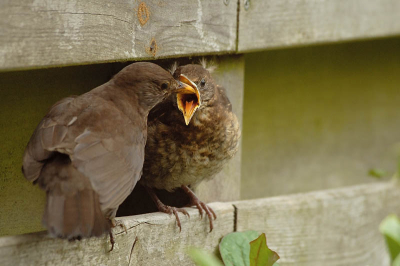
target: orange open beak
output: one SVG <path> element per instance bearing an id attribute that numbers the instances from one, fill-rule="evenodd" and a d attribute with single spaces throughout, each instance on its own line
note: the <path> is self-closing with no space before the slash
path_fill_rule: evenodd
<path id="1" fill-rule="evenodd" d="M 182 73 L 179 77 L 179 81 L 186 86 L 184 86 L 184 89 L 178 90 L 177 96 L 177 102 L 178 108 L 183 114 L 186 125 L 189 124 L 195 112 L 201 105 L 201 100 L 199 91 L 195 83 L 185 76 Z"/>

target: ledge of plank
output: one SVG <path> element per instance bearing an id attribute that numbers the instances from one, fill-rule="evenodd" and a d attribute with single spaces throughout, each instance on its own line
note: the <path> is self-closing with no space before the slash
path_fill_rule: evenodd
<path id="1" fill-rule="evenodd" d="M 0 5 L 0 70 L 24 69 L 29 68 L 92 63 L 182 56 L 186 55 L 234 52 L 236 48 L 237 14 L 237 2 L 231 1 L 226 5 L 223 0 L 218 1 L 210 0 L 166 1 L 154 0 L 138 1 L 134 0 L 112 1 L 82 1 L 72 0 L 68 1 L 50 0 L 4 0 Z"/>
<path id="2" fill-rule="evenodd" d="M 280 265 L 344 265 L 389 265 L 389 259 L 383 238 L 378 229 L 380 222 L 390 213 L 400 214 L 400 189 L 398 184 L 388 183 L 378 183 L 310 193 L 236 202 L 237 223 L 236 225 L 237 231 L 256 230 L 266 233 L 268 246 L 280 255 Z"/>
<path id="3" fill-rule="evenodd" d="M 382 0 L 376 1 L 354 0 L 260 0 L 240 0 L 238 51 L 241 52 L 279 47 L 297 46 L 307 44 L 322 43 L 391 36 L 400 34 L 400 0 Z M 248 10 L 245 9 L 245 3 L 249 3 Z"/>
<path id="4" fill-rule="evenodd" d="M 199 247 L 211 251 L 215 250 L 223 236 L 233 231 L 234 227 L 234 207 L 228 203 L 212 203 L 211 206 L 219 217 L 214 222 L 214 230 L 209 234 L 209 223 L 207 217 L 200 220 L 198 210 L 193 208 L 188 208 L 190 219 L 181 215 L 182 231 L 177 228 L 174 217 L 158 213 L 118 218 L 127 226 L 128 234 L 118 227 L 114 229 L 116 244 L 113 252 L 108 252 L 110 245 L 108 236 L 99 238 L 87 239 L 80 241 L 72 241 L 48 238 L 44 232 L 25 235 L 0 238 L 0 265 L 133 265 L 191 265 L 192 263 L 185 251 L 190 247 Z"/>
<path id="5" fill-rule="evenodd" d="M 389 260 L 384 241 L 378 230 L 379 223 L 390 213 L 400 214 L 400 187 L 393 183 L 378 183 L 352 187 L 287 196 L 235 202 L 210 204 L 215 211 L 218 217 L 214 224 L 214 232 L 208 233 L 209 225 L 207 219 L 200 220 L 197 209 L 188 208 L 191 218 L 181 216 L 182 232 L 176 227 L 175 218 L 165 214 L 157 213 L 120 218 L 128 229 L 128 235 L 120 228 L 115 228 L 116 241 L 115 250 L 109 253 L 110 244 L 108 237 L 70 242 L 66 240 L 52 239 L 41 233 L 0 238 L 0 265 L 178 265 L 193 265 L 186 253 L 187 248 L 194 246 L 211 251 L 215 251 L 222 236 L 234 231 L 256 230 L 266 233 L 268 245 L 280 255 L 280 265 L 344 265 L 389 265 Z"/>

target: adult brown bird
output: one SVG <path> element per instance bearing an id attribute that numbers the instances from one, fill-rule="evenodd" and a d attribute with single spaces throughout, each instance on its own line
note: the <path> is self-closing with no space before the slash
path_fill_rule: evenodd
<path id="1" fill-rule="evenodd" d="M 240 135 L 240 130 L 237 117 L 232 111 L 232 107 L 223 87 L 217 85 L 205 65 L 191 64 L 176 68 L 174 72 L 174 78 L 186 83 L 196 89 L 196 93 L 173 95 L 158 105 L 150 112 L 148 122 L 148 140 L 145 150 L 145 159 L 142 178 L 140 182 L 144 185 L 155 203 L 159 211 L 175 215 L 178 226 L 181 230 L 181 224 L 177 212 L 181 212 L 188 215 L 185 209 L 165 205 L 159 199 L 153 188 L 172 191 L 180 187 L 189 197 L 191 206 L 196 205 L 202 218 L 204 210 L 210 220 L 210 232 L 213 228 L 213 220 L 216 216 L 212 209 L 198 199 L 191 189 L 204 180 L 211 179 L 219 172 L 229 159 L 233 157 L 238 150 Z"/>
<path id="2" fill-rule="evenodd" d="M 23 173 L 27 179 L 46 191 L 47 199 L 42 222 L 52 236 L 71 239 L 98 236 L 110 231 L 111 221 L 114 217 L 119 206 L 130 193 L 141 176 L 147 132 L 147 117 L 150 110 L 173 92 L 181 93 L 194 92 L 193 88 L 175 80 L 169 72 L 152 63 L 143 62 L 132 64 L 124 68 L 108 82 L 80 96 L 68 97 L 56 103 L 37 126 L 25 150 L 22 169 Z"/>

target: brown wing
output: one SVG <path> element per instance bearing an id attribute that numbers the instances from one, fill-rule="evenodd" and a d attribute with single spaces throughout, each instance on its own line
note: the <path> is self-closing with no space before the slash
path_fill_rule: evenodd
<path id="1" fill-rule="evenodd" d="M 57 144 L 63 143 L 68 130 L 68 124 L 67 126 L 62 123 L 57 123 L 53 118 L 63 113 L 64 110 L 67 110 L 71 103 L 76 97 L 72 96 L 61 100 L 52 106 L 49 112 L 42 120 L 37 127 L 32 135 L 23 155 L 23 163 L 22 170 L 25 176 L 30 182 L 36 182 L 46 161 L 53 156 L 54 151 L 54 147 Z"/>
<path id="2" fill-rule="evenodd" d="M 55 104 L 37 127 L 25 151 L 23 163 L 23 172 L 27 179 L 31 181 L 37 180 L 43 167 L 50 158 L 57 152 L 69 155 L 72 165 L 80 172 L 89 179 L 94 190 L 98 193 L 102 211 L 110 216 L 114 215 L 117 208 L 130 193 L 141 175 L 144 157 L 145 131 L 136 125 L 111 102 L 87 94 L 77 98 L 69 97 Z"/>

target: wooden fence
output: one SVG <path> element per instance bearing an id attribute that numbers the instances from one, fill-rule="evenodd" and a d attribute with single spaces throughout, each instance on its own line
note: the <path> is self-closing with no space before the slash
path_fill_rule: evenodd
<path id="1" fill-rule="evenodd" d="M 334 43 L 400 35 L 400 0 L 365 1 L 361 0 L 217 0 L 166 1 L 162 0 L 79 1 L 39 0 L 7 0 L 0 3 L 0 71 L 11 75 L 10 82 L 17 82 L 18 70 L 26 70 L 73 66 L 102 63 L 175 58 L 218 55 L 219 65 L 216 79 L 227 88 L 236 113 L 242 123 L 245 60 L 242 54 L 248 52 L 321 43 Z M 400 190 L 398 184 L 393 182 L 367 184 L 337 189 L 251 200 L 240 200 L 240 182 L 246 182 L 241 173 L 241 156 L 240 152 L 215 179 L 201 185 L 197 190 L 199 197 L 211 203 L 218 217 L 213 232 L 208 233 L 208 220 L 200 220 L 197 209 L 188 208 L 191 219 L 181 216 L 182 232 L 177 229 L 174 218 L 162 213 L 154 213 L 120 218 L 128 229 L 127 233 L 115 227 L 116 243 L 115 250 L 108 254 L 109 240 L 105 237 L 72 242 L 47 237 L 44 232 L 21 235 L 4 236 L 0 238 L 0 265 L 192 265 L 186 253 L 187 248 L 193 246 L 215 251 L 221 238 L 232 231 L 256 230 L 266 233 L 268 244 L 281 256 L 280 265 L 387 265 L 389 260 L 383 240 L 377 229 L 381 220 L 390 213 L 400 214 Z M 1 203 L 0 214 L 0 236 L 5 227 L 12 224 L 18 231 L 31 222 L 28 214 L 19 211 L 34 206 L 41 210 L 43 203 L 41 194 L 28 203 L 13 193 L 7 194 L 6 190 L 29 193 L 19 172 L 18 160 L 0 163 L 7 170 L 0 173 L 5 183 L 19 175 L 19 181 L 0 192 Z M 30 133 L 25 138 L 14 141 L 20 152 Z M 42 113 L 31 114 L 30 119 L 37 121 Z M 21 104 L 19 111 L 27 113 L 30 109 Z M 39 221 L 41 213 L 37 212 L 32 220 Z M 64 80 L 54 82 L 62 89 Z M 42 88 L 33 86 L 32 90 L 39 93 Z M 9 116 L 19 116 L 17 111 Z"/>

